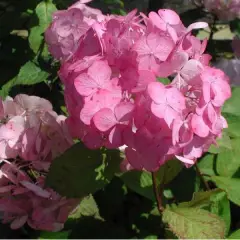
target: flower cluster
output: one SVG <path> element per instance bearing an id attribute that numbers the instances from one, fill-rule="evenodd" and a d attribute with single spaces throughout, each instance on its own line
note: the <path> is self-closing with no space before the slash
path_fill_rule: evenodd
<path id="1" fill-rule="evenodd" d="M 115 148 L 125 145 L 126 158 L 122 165 L 128 169 L 155 171 L 168 160 L 176 157 L 188 166 L 192 165 L 209 147 L 221 134 L 223 128 L 227 127 L 227 123 L 221 115 L 221 107 L 231 94 L 228 77 L 221 71 L 208 66 L 211 56 L 204 53 L 208 41 L 200 41 L 191 34 L 191 30 L 208 27 L 205 22 L 196 22 L 185 28 L 178 15 L 174 11 L 166 9 L 161 9 L 157 12 L 150 12 L 147 17 L 143 14 L 137 15 L 136 9 L 125 16 L 104 16 L 100 13 L 86 20 L 85 12 L 80 9 L 77 4 L 64 11 L 57 12 L 50 27 L 46 33 L 46 39 L 50 50 L 54 48 L 58 51 L 52 51 L 53 55 L 62 60 L 61 68 L 59 74 L 65 88 L 65 100 L 70 115 L 67 121 L 72 136 L 81 139 L 87 147 L 93 149 L 102 147 Z M 62 51 L 66 46 L 63 42 L 71 36 L 74 40 L 74 45 Z M 171 83 L 164 85 L 156 78 L 171 78 Z M 77 11 L 81 17 L 76 21 L 71 11 Z M 50 40 L 54 38 L 62 40 L 54 42 Z M 82 31 L 84 24 L 89 26 Z"/>
<path id="2" fill-rule="evenodd" d="M 5 101 L 0 100 L 0 157 L 1 161 L 0 170 L 0 208 L 3 223 L 11 223 L 11 229 L 17 229 L 26 223 L 34 229 L 53 231 L 57 231 L 61 229 L 69 214 L 77 204 L 77 200 L 67 199 L 62 197 L 49 188 L 45 188 L 45 178 L 52 160 L 72 145 L 72 140 L 68 132 L 64 116 L 58 116 L 53 110 L 50 102 L 42 98 L 20 94 L 13 99 L 8 96 Z"/>
<path id="3" fill-rule="evenodd" d="M 203 0 L 204 5 L 207 10 L 216 14 L 219 19 L 224 20 L 233 20 L 240 17 L 240 1 L 238 0 Z"/>
<path id="4" fill-rule="evenodd" d="M 67 10 L 58 11 L 53 14 L 53 22 L 51 28 L 48 28 L 45 34 L 45 38 L 49 46 L 49 50 L 55 58 L 63 60 L 67 59 L 71 55 L 76 51 L 80 38 L 84 36 L 84 35 L 93 24 L 98 21 L 104 20 L 105 16 L 101 12 L 100 10 L 88 7 L 85 3 L 92 1 L 90 0 L 81 0 L 76 3 Z"/>

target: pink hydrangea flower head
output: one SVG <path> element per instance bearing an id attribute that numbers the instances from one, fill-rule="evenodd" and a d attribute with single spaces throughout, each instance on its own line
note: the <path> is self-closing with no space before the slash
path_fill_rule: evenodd
<path id="1" fill-rule="evenodd" d="M 185 27 L 177 13 L 169 9 L 160 9 L 157 13 L 151 12 L 147 16 L 134 10 L 125 16 L 112 15 L 101 18 L 101 14 L 94 10 L 94 15 L 84 4 L 89 1 L 82 0 L 69 8 L 82 11 L 83 18 L 80 22 L 87 23 L 89 27 L 74 44 L 76 50 L 70 58 L 66 58 L 62 61 L 59 75 L 64 85 L 66 105 L 69 113 L 67 124 L 73 137 L 81 139 L 90 150 L 102 147 L 111 148 L 125 147 L 126 158 L 122 166 L 125 170 L 135 169 L 140 170 L 155 171 L 167 161 L 175 157 L 181 161 L 188 167 L 194 164 L 217 138 L 221 136 L 222 129 L 228 126 L 221 114 L 221 108 L 224 103 L 231 95 L 228 78 L 222 71 L 209 67 L 210 55 L 206 53 L 207 40 L 201 41 L 190 33 L 195 29 L 205 28 L 209 25 L 204 22 L 197 22 Z M 164 85 L 158 81 L 156 77 L 169 77 L 171 83 Z M 60 28 L 60 32 L 65 30 Z M 91 21 L 87 21 L 91 17 Z"/>
<path id="2" fill-rule="evenodd" d="M 45 187 L 45 178 L 50 165 L 54 158 L 62 153 L 74 143 L 67 129 L 64 116 L 58 116 L 53 110 L 51 103 L 44 99 L 34 96 L 30 96 L 23 94 L 19 94 L 13 99 L 9 97 L 2 101 L 1 99 L 1 109 L 0 142 L 1 147 L 0 188 L 1 195 L 0 202 L 0 210 L 3 214 L 2 223 L 10 223 L 10 228 L 15 229 L 20 228 L 26 223 L 33 228 L 39 230 L 54 231 L 58 231 L 63 228 L 69 214 L 75 207 L 79 201 L 71 199 L 67 200 L 56 193 L 51 189 Z"/>

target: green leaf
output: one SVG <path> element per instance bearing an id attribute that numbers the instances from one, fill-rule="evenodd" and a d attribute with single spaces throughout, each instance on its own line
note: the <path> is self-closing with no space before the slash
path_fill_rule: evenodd
<path id="1" fill-rule="evenodd" d="M 217 216 L 205 210 L 196 208 L 167 207 L 163 213 L 163 222 L 167 223 L 172 232 L 180 238 L 185 239 L 220 239 L 224 238 L 225 232 L 225 226 L 223 221 Z"/>
<path id="2" fill-rule="evenodd" d="M 157 78 L 157 80 L 165 85 L 170 84 L 170 80 L 167 78 Z"/>
<path id="3" fill-rule="evenodd" d="M 231 31 L 233 32 L 240 37 L 240 20 L 238 19 L 236 19 L 232 21 L 231 20 L 230 25 Z"/>
<path id="4" fill-rule="evenodd" d="M 174 160 L 167 161 L 164 165 L 160 167 L 159 171 L 157 173 L 158 178 L 157 179 L 157 183 L 158 185 L 163 184 L 168 184 L 170 182 L 179 174 L 183 167 L 183 165 L 179 160 L 173 159 Z"/>
<path id="5" fill-rule="evenodd" d="M 100 215 L 99 214 L 99 210 L 96 202 L 93 196 L 92 195 L 88 195 L 90 196 L 85 197 L 80 203 L 77 208 L 69 217 L 71 219 L 77 219 L 83 216 L 93 216 L 97 218 L 101 219 Z"/>
<path id="6" fill-rule="evenodd" d="M 47 47 L 47 46 L 44 41 L 44 33 L 46 29 L 46 27 L 44 26 L 36 26 L 32 28 L 31 29 L 29 37 L 29 43 L 30 47 L 36 55 L 40 50 L 42 56 L 47 57 L 49 53 Z"/>
<path id="7" fill-rule="evenodd" d="M 155 201 L 155 197 L 153 192 L 152 179 L 152 174 L 148 172 L 130 171 L 125 173 L 120 176 L 120 177 L 126 185 L 128 187 L 132 190 L 145 197 L 154 201 Z M 158 185 L 163 184 L 167 184 L 173 180 L 183 168 L 182 164 L 178 160 L 174 159 L 169 161 L 162 166 L 160 168 L 158 172 L 157 173 L 157 183 Z"/>
<path id="8" fill-rule="evenodd" d="M 163 229 L 165 230 L 164 237 L 166 239 L 178 239 L 178 237 L 171 231 L 167 228 Z"/>
<path id="9" fill-rule="evenodd" d="M 196 172 L 194 168 L 183 168 L 181 172 L 170 182 L 167 185 L 165 189 L 170 189 L 172 193 L 172 194 L 175 198 L 176 199 L 181 202 L 184 201 L 190 201 L 192 198 L 194 192 L 198 191 L 200 186 L 200 182 L 198 178 L 197 177 Z"/>
<path id="10" fill-rule="evenodd" d="M 144 238 L 145 239 L 158 239 L 158 236 L 154 235 L 150 235 Z"/>
<path id="11" fill-rule="evenodd" d="M 226 227 L 226 234 L 227 234 L 230 228 L 231 219 L 230 210 L 230 205 L 229 201 L 225 192 L 220 189 L 214 189 L 214 190 L 203 192 L 195 192 L 193 196 L 193 199 L 189 202 L 184 202 L 179 204 L 178 206 L 181 207 L 187 208 L 191 207 L 198 208 L 204 208 L 209 209 L 212 213 L 217 215 L 223 219 L 225 223 Z"/>
<path id="12" fill-rule="evenodd" d="M 4 99 L 8 96 L 11 89 L 15 84 L 16 78 L 16 77 L 10 80 L 2 86 L 1 90 L 0 91 L 0 96 Z"/>
<path id="13" fill-rule="evenodd" d="M 68 239 L 68 237 L 70 233 L 70 231 L 53 232 L 50 232 L 42 231 L 39 237 L 39 239 Z"/>
<path id="14" fill-rule="evenodd" d="M 17 76 L 2 86 L 2 88 L 0 92 L 0 95 L 4 98 L 8 95 L 12 87 L 16 86 L 17 85 L 33 85 L 44 81 L 47 80 L 47 79 L 49 75 L 48 73 L 44 71 L 34 63 L 30 61 L 21 67 L 21 68 Z"/>
<path id="15" fill-rule="evenodd" d="M 31 29 L 29 37 L 29 43 L 31 48 L 35 54 L 39 52 L 41 49 L 41 55 L 44 57 L 48 56 L 48 50 L 46 45 L 44 41 L 44 33 L 51 22 L 52 20 L 52 15 L 57 9 L 55 5 L 49 0 L 45 1 L 43 1 L 38 4 L 35 10 L 39 22 L 38 26 L 35 26 Z"/>
<path id="16" fill-rule="evenodd" d="M 37 5 L 36 10 L 35 10 L 39 20 L 39 25 L 45 25 L 47 27 L 52 20 L 52 15 L 57 9 L 55 5 L 53 4 L 51 0 L 45 0 L 47 1 L 42 1 Z"/>
<path id="17" fill-rule="evenodd" d="M 232 233 L 228 238 L 229 239 L 240 239 L 240 229 L 238 229 L 238 230 Z"/>
<path id="18" fill-rule="evenodd" d="M 229 136 L 234 138 L 235 137 L 240 137 L 240 116 L 238 116 L 231 114 L 227 113 L 223 113 L 223 114 L 226 119 L 228 124 L 228 128 L 225 130 L 229 135 Z"/>
<path id="19" fill-rule="evenodd" d="M 15 84 L 16 85 L 31 85 L 39 83 L 45 81 L 49 75 L 48 73 L 44 71 L 34 63 L 29 61 L 22 67 L 21 68 L 19 73 L 16 79 Z"/>
<path id="20" fill-rule="evenodd" d="M 130 238 L 129 233 L 126 228 L 126 227 L 117 223 L 115 224 L 109 221 L 104 221 L 90 217 L 81 217 L 77 222 L 75 226 L 71 226 L 71 234 L 68 239 L 128 239 Z"/>
<path id="21" fill-rule="evenodd" d="M 219 176 L 212 176 L 211 178 L 216 184 L 219 188 L 223 190 L 227 193 L 228 199 L 229 199 L 233 202 L 239 206 L 240 206 L 240 194 L 239 189 L 240 183 L 240 179 L 236 178 L 223 177 Z"/>
<path id="22" fill-rule="evenodd" d="M 212 195 L 210 199 L 211 201 L 211 205 L 210 210 L 212 213 L 217 215 L 223 219 L 225 223 L 226 229 L 226 233 L 227 235 L 230 229 L 231 221 L 230 203 L 225 192 L 219 192 L 219 193 Z"/>
<path id="23" fill-rule="evenodd" d="M 122 174 L 120 177 L 126 185 L 129 188 L 135 192 L 145 197 L 154 201 L 155 201 L 155 197 L 153 192 L 152 183 L 152 178 L 151 173 L 142 171 L 130 171 Z"/>
<path id="24" fill-rule="evenodd" d="M 207 154 L 199 160 L 198 165 L 199 168 L 202 174 L 206 174 L 211 176 L 212 175 L 216 175 L 214 168 L 215 156 L 216 155 L 211 154 Z"/>
<path id="25" fill-rule="evenodd" d="M 210 153 L 216 154 L 220 152 L 221 152 L 221 147 L 225 148 L 230 149 L 232 148 L 231 144 L 231 140 L 227 132 L 225 131 L 223 131 L 222 136 L 221 138 L 217 139 L 217 146 L 213 145 L 212 144 L 208 151 Z"/>
<path id="26" fill-rule="evenodd" d="M 225 103 L 223 107 L 222 112 L 235 115 L 240 116 L 239 98 L 240 94 L 240 87 L 236 87 L 232 88 L 232 95 L 230 99 Z"/>
<path id="27" fill-rule="evenodd" d="M 230 141 L 231 145 L 229 147 L 228 144 L 226 144 L 221 147 L 217 159 L 216 169 L 219 175 L 227 177 L 231 177 L 239 170 L 240 166 L 240 157 L 239 159 L 240 153 L 240 147 L 239 149 L 240 143 L 240 138 L 236 138 L 238 139 L 233 139 Z"/>
<path id="28" fill-rule="evenodd" d="M 108 220 L 112 221 L 113 216 L 117 216 L 122 219 L 122 217 L 120 217 L 124 215 L 125 204 L 125 200 L 128 198 L 126 196 L 128 192 L 126 187 L 121 179 L 117 177 L 114 177 L 111 182 L 111 183 L 99 191 L 94 194 L 94 197 L 97 203 L 101 217 L 108 221 Z"/>
<path id="29" fill-rule="evenodd" d="M 87 148 L 81 143 L 77 143 L 60 156 L 55 159 L 51 165 L 49 173 L 47 177 L 47 184 L 58 192 L 63 196 L 80 198 L 95 192 L 103 187 L 110 182 L 116 172 L 120 171 L 119 168 L 120 162 L 121 160 L 119 151 L 115 150 L 91 150 Z"/>
<path id="30" fill-rule="evenodd" d="M 217 194 L 218 193 L 223 191 L 219 189 L 214 189 L 214 190 L 202 192 L 195 192 L 191 201 L 189 202 L 184 202 L 179 204 L 179 207 L 186 207 L 184 208 L 190 207 L 201 208 L 207 206 L 209 206 L 211 202 L 211 198 Z"/>

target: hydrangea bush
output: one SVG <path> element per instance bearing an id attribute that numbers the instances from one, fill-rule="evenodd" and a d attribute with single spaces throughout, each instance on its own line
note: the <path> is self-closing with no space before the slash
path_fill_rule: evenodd
<path id="1" fill-rule="evenodd" d="M 81 0 L 59 11 L 51 0 L 46 0 L 36 5 L 34 18 L 38 18 L 38 25 L 30 28 L 28 38 L 30 49 L 28 53 L 32 58 L 24 64 L 17 75 L 2 86 L 0 106 L 0 176 L 0 214 L 3 225 L 8 223 L 12 230 L 18 229 L 31 238 L 31 229 L 38 230 L 39 238 L 89 238 L 96 232 L 98 238 L 105 238 L 112 228 L 114 233 L 108 238 L 176 238 L 237 238 L 239 232 L 231 221 L 231 209 L 240 205 L 238 187 L 240 182 L 239 167 L 240 110 L 238 105 L 239 87 L 231 88 L 232 83 L 237 86 L 239 71 L 223 61 L 219 64 L 211 63 L 216 57 L 209 47 L 214 46 L 212 37 L 200 40 L 195 33 L 209 28 L 208 22 L 198 21 L 186 25 L 176 12 L 166 8 L 146 13 L 140 13 L 135 9 L 125 15 L 107 14 L 92 6 L 91 0 Z M 203 7 L 216 18 L 234 21 L 231 27 L 237 35 L 231 44 L 238 58 L 238 36 L 240 1 L 203 1 Z M 134 203 L 145 207 L 138 209 L 138 218 L 132 216 L 130 200 L 132 192 L 135 198 Z M 41 97 L 23 93 L 29 85 L 38 86 L 32 91 Z M 84 235 L 86 220 L 91 218 L 89 231 Z M 12 99 L 8 96 L 15 87 L 19 89 Z M 142 217 L 154 230 L 139 223 Z M 22 37 L 23 32 L 16 32 Z M 157 223 L 152 219 L 157 217 Z"/>

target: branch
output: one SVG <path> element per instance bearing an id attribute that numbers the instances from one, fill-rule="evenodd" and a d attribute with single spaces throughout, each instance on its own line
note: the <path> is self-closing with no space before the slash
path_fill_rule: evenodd
<path id="1" fill-rule="evenodd" d="M 213 40 L 213 36 L 215 32 L 214 29 L 215 31 L 215 26 L 217 19 L 217 18 L 214 14 L 213 19 L 213 21 L 210 27 L 210 34 L 208 40 L 208 44 L 209 42 L 208 47 L 208 49 L 211 53 L 211 48 L 212 50 L 213 60 L 215 57 L 215 44 Z"/>
<path id="2" fill-rule="evenodd" d="M 164 208 L 162 204 L 162 203 L 163 187 L 160 186 L 159 192 L 158 190 L 157 181 L 157 177 L 156 172 L 152 172 L 152 173 L 153 189 L 157 203 L 158 208 L 160 215 L 164 210 Z"/>
<path id="3" fill-rule="evenodd" d="M 211 25 L 211 30 L 210 28 L 211 31 L 209 37 L 209 39 L 207 40 L 212 41 L 213 39 L 214 29 L 216 22 L 217 18 L 214 14 L 213 19 L 213 21 Z"/>

